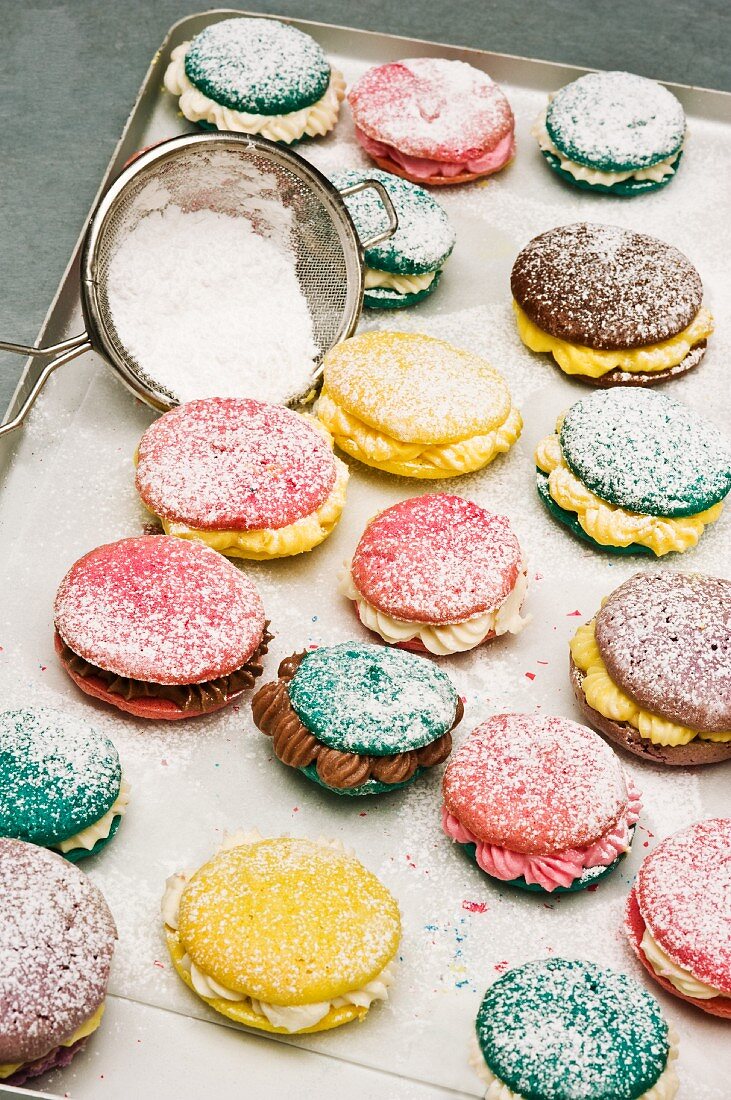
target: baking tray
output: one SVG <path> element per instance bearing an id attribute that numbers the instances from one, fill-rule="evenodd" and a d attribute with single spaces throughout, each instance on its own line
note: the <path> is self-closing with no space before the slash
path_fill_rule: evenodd
<path id="1" fill-rule="evenodd" d="M 51 609 L 56 586 L 70 564 L 92 546 L 141 531 L 147 518 L 134 493 L 131 454 L 153 413 L 134 399 L 92 353 L 52 377 L 25 429 L 1 443 L 3 483 L 0 511 L 0 575 L 5 583 L 0 615 L 0 686 L 4 707 L 46 703 L 89 717 L 117 743 L 133 790 L 131 807 L 114 845 L 85 867 L 110 901 L 120 932 L 104 1026 L 69 1069 L 41 1079 L 47 1095 L 114 1098 L 153 1091 L 161 1100 L 238 1093 L 242 1080 L 257 1097 L 314 1096 L 339 1085 L 358 1097 L 480 1096 L 482 1091 L 465 1060 L 474 1016 L 484 989 L 507 967 L 550 954 L 586 957 L 645 978 L 620 935 L 622 904 L 641 859 L 656 840 L 704 816 L 729 812 L 728 769 L 665 769 L 624 760 L 645 794 L 645 808 L 630 859 L 593 893 L 546 899 L 499 888 L 443 837 L 439 825 L 439 769 L 399 794 L 357 804 L 320 790 L 274 760 L 268 740 L 253 728 L 247 704 L 170 729 L 127 719 L 81 697 L 53 658 Z M 408 56 L 447 56 L 484 68 L 504 87 L 516 112 L 517 159 L 495 178 L 438 193 L 457 229 L 458 242 L 437 295 L 409 312 L 364 315 L 362 327 L 420 330 L 484 354 L 505 375 L 526 422 L 522 438 L 511 452 L 479 473 L 441 484 L 511 517 L 529 559 L 531 582 L 526 608 L 534 619 L 523 634 L 445 662 L 467 704 L 458 742 L 485 716 L 507 709 L 576 717 L 567 675 L 567 642 L 577 625 L 597 609 L 600 598 L 638 568 L 657 569 L 660 563 L 613 558 L 585 548 L 549 519 L 535 499 L 532 450 L 562 409 L 587 391 L 519 344 L 512 319 L 508 279 L 515 254 L 529 238 L 548 227 L 581 219 L 610 222 L 660 235 L 690 255 L 700 271 L 718 325 L 702 368 L 667 387 L 672 394 L 727 424 L 731 410 L 727 373 L 731 311 L 726 268 L 726 189 L 731 170 L 729 94 L 674 86 L 690 118 L 690 140 L 683 167 L 669 189 L 626 202 L 567 189 L 547 170 L 528 130 L 548 94 L 585 70 L 294 20 L 289 21 L 314 35 L 351 82 L 369 65 Z M 264 833 L 339 836 L 394 890 L 405 916 L 401 960 L 390 1003 L 374 1008 L 364 1025 L 286 1041 L 233 1031 L 170 972 L 157 911 L 165 877 L 175 869 L 204 861 L 224 832 L 253 824 Z M 367 636 L 336 591 L 336 576 L 373 511 L 436 486 L 379 474 L 353 463 L 346 511 L 334 534 L 309 556 L 245 567 L 259 585 L 276 634 L 264 674 L 271 678 L 281 657 L 301 646 Z M 191 129 L 161 85 L 170 50 L 231 10 L 194 15 L 175 25 L 155 55 L 101 188 L 138 148 Z M 725 1026 L 651 987 L 681 1035 L 681 1100 L 727 1100 L 731 1063 Z M 37 342 L 59 341 L 81 328 L 76 249 Z M 355 143 L 347 106 L 333 135 L 298 148 L 321 169 L 370 165 Z M 731 521 L 726 517 L 707 531 L 697 549 L 661 565 L 729 575 Z M 39 369 L 30 361 L 8 412 L 11 416 Z"/>

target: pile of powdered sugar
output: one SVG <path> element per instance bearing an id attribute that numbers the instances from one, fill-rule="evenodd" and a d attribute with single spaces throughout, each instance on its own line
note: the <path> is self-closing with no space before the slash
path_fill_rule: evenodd
<path id="1" fill-rule="evenodd" d="M 180 401 L 209 397 L 248 397 L 277 403 L 305 394 L 310 386 L 317 351 L 309 309 L 297 278 L 294 259 L 272 240 L 259 236 L 248 220 L 207 209 L 188 211 L 169 205 L 146 215 L 127 236 L 110 262 L 107 287 L 111 316 L 120 340 L 145 377 Z"/>

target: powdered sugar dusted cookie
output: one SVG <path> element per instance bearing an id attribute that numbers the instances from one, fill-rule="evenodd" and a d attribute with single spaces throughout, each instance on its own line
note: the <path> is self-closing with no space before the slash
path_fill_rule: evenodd
<path id="1" fill-rule="evenodd" d="M 181 719 L 220 709 L 252 686 L 262 670 L 262 657 L 270 640 L 261 600 L 252 581 L 223 557 L 203 544 L 164 536 L 145 536 L 102 545 L 77 561 L 62 580 L 54 603 L 55 645 L 63 666 L 82 691 L 137 716 L 160 719 Z"/>
<path id="2" fill-rule="evenodd" d="M 336 841 L 283 837 L 264 839 L 255 830 L 228 837 L 217 854 L 196 871 L 182 871 L 169 878 L 161 906 L 166 939 L 175 970 L 188 987 L 216 1011 L 242 1025 L 278 1034 L 299 1034 L 328 1030 L 365 1017 L 373 1002 L 387 1000 L 401 931 L 398 904 L 383 884 Z"/>
<path id="3" fill-rule="evenodd" d="M 187 403 L 171 410 L 151 425 L 140 440 L 137 456 L 136 486 L 145 506 L 159 517 L 167 534 L 199 540 L 228 556 L 267 560 L 311 550 L 331 533 L 343 510 L 348 474 L 347 467 L 332 454 L 332 439 L 315 418 L 302 416 L 288 409 L 251 400 L 215 398 Z"/>
<path id="4" fill-rule="evenodd" d="M 650 390 L 617 388 L 597 392 L 575 403 L 557 423 L 556 433 L 540 442 L 535 454 L 538 493 L 552 514 L 587 542 L 618 553 L 650 552 L 658 556 L 695 547 L 706 525 L 717 521 L 731 486 L 731 451 L 727 440 L 714 425 L 686 406 Z"/>
<path id="5" fill-rule="evenodd" d="M 428 494 L 403 501 L 378 514 L 367 526 L 339 585 L 343 594 L 353 601 L 362 624 L 394 646 L 441 656 L 471 649 L 500 634 L 521 632 L 527 621 L 520 613 L 527 586 L 527 575 L 521 549 L 507 517 L 496 515 L 461 497 L 445 494 Z"/>
<path id="6" fill-rule="evenodd" d="M 717 818 L 700 822 L 662 841 L 646 858 L 641 867 L 627 902 L 625 925 L 630 942 L 646 970 L 667 991 L 714 1015 L 731 1019 L 731 922 L 729 918 L 729 897 L 731 893 L 731 818 Z"/>
<path id="7" fill-rule="evenodd" d="M 606 599 L 596 617 L 579 629 L 571 643 L 571 676 L 577 701 L 588 721 L 611 740 L 637 755 L 663 763 L 680 765 L 712 763 L 731 758 L 731 581 L 703 574 L 639 573 L 627 580 Z"/>
<path id="8" fill-rule="evenodd" d="M 129 785 L 123 778 L 117 750 L 109 740 L 85 722 L 48 708 L 34 709 L 0 712 L 0 836 L 12 837 L 57 850 L 74 863 L 101 850 L 116 833 L 129 801 Z"/>
<path id="9" fill-rule="evenodd" d="M 424 189 L 389 173 L 376 170 L 365 171 L 346 170 L 333 174 L 332 181 L 340 189 L 371 179 L 381 182 L 390 195 L 398 217 L 398 229 L 389 239 L 365 250 L 365 285 L 364 306 L 375 309 L 395 309 L 414 305 L 434 292 L 440 280 L 442 268 L 452 251 L 456 237 L 446 212 Z M 345 198 L 346 204 L 361 239 L 372 237 L 385 229 L 389 223 L 382 203 L 372 188 Z"/>
<path id="10" fill-rule="evenodd" d="M 445 833 L 467 850 L 486 874 L 523 889 L 544 892 L 583 890 L 613 871 L 628 851 L 641 808 L 640 796 L 612 750 L 591 730 L 563 718 L 505 714 L 492 717 L 474 730 L 451 760 L 444 774 L 442 822 Z"/>
<path id="11" fill-rule="evenodd" d="M 433 58 L 412 58 L 379 66 L 369 70 L 349 91 L 348 99 L 356 126 L 356 138 L 380 167 L 417 183 L 442 184 L 462 183 L 498 171 L 508 163 L 515 151 L 513 112 L 504 94 L 487 74 L 462 61 Z"/>
<path id="12" fill-rule="evenodd" d="M 713 329 L 711 312 L 702 305 L 702 285 L 697 270 L 681 252 L 658 239 L 614 226 L 582 223 L 554 228 L 537 236 L 519 254 L 512 269 L 511 284 L 519 335 L 532 351 L 551 353 L 563 372 L 598 386 L 649 385 L 683 373 L 700 362 Z"/>
<path id="13" fill-rule="evenodd" d="M 308 778 L 340 794 L 369 795 L 397 789 L 414 780 L 424 769 L 445 761 L 452 749 L 451 731 L 462 718 L 463 706 L 448 676 L 421 657 L 354 642 L 293 655 L 280 663 L 278 680 L 262 686 L 251 701 L 255 724 L 272 739 L 275 753 L 284 764 L 300 769 Z"/>
<path id="14" fill-rule="evenodd" d="M 0 837 L 0 1082 L 11 1086 L 24 1084 L 28 1079 L 69 1063 L 100 1024 L 117 931 L 107 904 L 96 886 L 70 862 L 40 846 Z"/>
<path id="15" fill-rule="evenodd" d="M 623 196 L 632 196 L 659 189 L 672 180 L 679 165 L 685 137 L 686 123 L 682 105 L 668 89 L 647 78 L 621 71 L 588 73 L 567 85 L 552 96 L 547 109 L 536 122 L 533 133 L 548 164 L 555 173 L 575 187 Z"/>
<path id="16" fill-rule="evenodd" d="M 336 346 L 325 355 L 322 391 L 316 412 L 340 449 L 368 465 L 402 476 L 435 479 L 479 470 L 513 445 L 523 426 L 503 377 L 483 359 L 441 340 L 418 334 L 366 331 Z"/>
<path id="17" fill-rule="evenodd" d="M 346 85 L 341 74 L 331 67 L 319 45 L 308 35 L 291 26 L 272 19 L 240 17 L 216 22 L 207 27 L 190 42 L 185 42 L 174 49 L 164 77 L 166 90 L 179 97 L 179 107 L 185 117 L 205 128 L 258 134 L 271 140 L 290 143 L 306 136 L 312 137 L 324 135 L 335 126 Z"/>
<path id="18" fill-rule="evenodd" d="M 555 958 L 527 963 L 508 972 L 488 989 L 478 1011 L 471 1061 L 473 1069 L 487 1087 L 486 1100 L 557 1100 L 570 1097 L 598 1100 L 672 1100 L 680 1087 L 672 1063 L 677 1057 L 677 1038 L 668 1026 L 655 999 L 630 977 L 587 961 Z"/>

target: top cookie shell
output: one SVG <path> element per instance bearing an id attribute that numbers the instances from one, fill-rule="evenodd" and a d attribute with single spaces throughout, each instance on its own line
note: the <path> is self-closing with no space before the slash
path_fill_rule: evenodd
<path id="1" fill-rule="evenodd" d="M 224 676 L 240 668 L 259 646 L 264 628 L 264 607 L 253 583 L 224 557 L 201 543 L 164 536 L 145 536 L 103 545 L 76 561 L 62 581 L 56 597 L 54 612 L 56 628 L 62 639 L 77 655 L 111 673 L 144 681 L 162 684 L 194 684 Z"/>
<path id="2" fill-rule="evenodd" d="M 40 845 L 53 846 L 81 831 L 104 816 L 113 804 L 120 791 L 121 771 L 118 753 L 110 741 L 85 722 L 50 709 L 0 712 L 0 835 L 14 837 Z"/>
<path id="3" fill-rule="evenodd" d="M 668 89 L 649 79 L 625 71 L 587 73 L 558 91 L 549 104 L 546 117 L 546 127 L 552 141 L 561 154 L 572 162 L 608 172 L 618 172 L 644 169 L 670 158 L 681 150 L 685 134 L 686 122 L 682 105 Z"/>
<path id="4" fill-rule="evenodd" d="M 510 393 L 502 377 L 483 359 L 443 341 L 419 334 L 388 332 L 365 332 L 345 341 L 329 351 L 324 359 L 324 387 L 337 403 L 370 426 L 402 442 L 423 443 L 427 445 L 457 442 L 475 435 L 489 433 L 505 422 L 511 407 Z"/>
<path id="5" fill-rule="evenodd" d="M 323 97 L 330 79 L 330 66 L 320 46 L 309 36 L 291 26 L 267 18 L 232 18 L 211 25 L 193 39 L 185 55 L 185 72 L 190 82 L 213 101 L 233 110 L 264 115 L 287 114 L 310 106 Z"/>
<path id="6" fill-rule="evenodd" d="M 653 937 L 674 962 L 697 979 L 731 996 L 731 921 L 729 917 L 729 898 L 731 894 L 731 818 L 719 818 L 702 821 L 662 841 L 644 861 L 638 874 L 635 889 L 640 912 Z"/>
<path id="7" fill-rule="evenodd" d="M 658 393 L 639 389 L 615 388 L 594 393 L 571 406 L 563 419 L 559 434 L 561 450 L 568 465 L 584 485 L 603 500 L 638 513 L 664 517 L 674 517 L 698 514 L 723 499 L 731 489 L 731 455 L 727 441 L 715 426 L 689 408 Z"/>
<path id="8" fill-rule="evenodd" d="M 179 934 L 182 943 L 196 965 L 227 987 L 273 1004 L 291 1006 L 326 1001 L 366 985 L 382 971 L 396 952 L 400 936 L 400 918 L 397 903 L 384 885 L 355 859 L 326 845 L 308 840 L 283 837 L 243 845 L 221 852 L 198 870 L 182 894 L 179 912 Z"/>
<path id="9" fill-rule="evenodd" d="M 447 766 L 443 781 L 444 802 L 448 810 L 481 841 L 530 855 L 548 855 L 569 848 L 586 847 L 611 830 L 627 807 L 628 794 L 625 776 L 618 758 L 599 736 L 587 728 L 564 718 L 503 714 L 490 718 L 471 733 Z"/>
<path id="10" fill-rule="evenodd" d="M 611 679 L 643 708 L 689 728 L 707 732 L 731 730 L 731 581 L 703 575 L 661 572 L 635 574 L 609 596 L 596 618 L 596 640 Z"/>
<path id="11" fill-rule="evenodd" d="M 447 674 L 426 659 L 403 651 L 364 643 L 352 642 L 330 647 L 321 647 L 307 654 L 287 687 L 290 702 L 301 722 L 322 744 L 341 752 L 386 756 L 418 749 L 438 739 L 453 727 L 458 703 L 458 696 Z"/>
<path id="12" fill-rule="evenodd" d="M 382 612 L 405 622 L 422 622 L 437 625 L 460 623 L 499 607 L 514 588 L 521 565 L 521 548 L 507 518 L 487 511 L 471 501 L 449 494 L 428 494 L 400 502 L 376 516 L 367 526 L 356 548 L 351 565 L 353 583 L 366 600 Z"/>
<path id="13" fill-rule="evenodd" d="M 323 430 L 313 426 L 316 422 L 285 408 L 252 400 L 215 398 L 189 402 L 166 413 L 149 427 L 139 443 L 136 485 L 145 505 L 158 516 L 202 530 L 241 530 L 280 529 L 316 511 L 325 502 L 335 483 L 336 469 L 331 446 Z"/>
<path id="14" fill-rule="evenodd" d="M 43 1057 L 65 1040 L 93 1015 L 105 996 L 116 935 L 114 920 L 97 886 L 73 864 L 43 848 L 12 839 L 0 838 L 0 1063 L 28 1062 Z"/>
<path id="15" fill-rule="evenodd" d="M 441 267 L 452 251 L 457 237 L 444 209 L 427 191 L 409 181 L 373 168 L 367 171 L 345 170 L 335 173 L 331 180 L 339 189 L 373 179 L 383 184 L 393 202 L 398 218 L 398 228 L 391 237 L 365 251 L 365 263 L 376 270 L 408 275 L 431 272 Z M 361 239 L 366 239 L 388 228 L 388 218 L 383 204 L 377 193 L 371 188 L 344 199 Z"/>
<path id="16" fill-rule="evenodd" d="M 657 343 L 674 337 L 692 322 L 702 303 L 703 290 L 700 276 L 688 258 L 679 250 L 654 237 L 613 226 L 590 223 L 579 223 L 557 227 L 535 237 L 519 254 L 512 269 L 511 288 L 515 300 L 533 323 L 554 337 L 598 350 L 625 350 Z"/>
<path id="17" fill-rule="evenodd" d="M 584 1100 L 634 1100 L 650 1090 L 668 1065 L 669 1033 L 658 1002 L 629 976 L 585 961 L 558 959 L 532 962 L 508 972 L 487 991 L 477 1015 L 476 1028 L 479 1046 L 490 1069 L 514 1094 L 534 1100 L 554 1100 L 558 1097 L 580 1097 Z"/>
<path id="18" fill-rule="evenodd" d="M 514 129 L 513 111 L 503 92 L 487 74 L 464 62 L 439 58 L 413 58 L 385 64 L 368 70 L 350 90 L 348 99 L 357 127 L 370 137 L 393 146 L 401 152 L 410 156 L 448 162 L 468 160 L 490 151 Z"/>

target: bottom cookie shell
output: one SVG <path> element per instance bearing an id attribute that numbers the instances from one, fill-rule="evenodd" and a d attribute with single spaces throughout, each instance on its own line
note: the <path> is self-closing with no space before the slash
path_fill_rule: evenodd
<path id="1" fill-rule="evenodd" d="M 654 558 L 656 554 L 649 548 L 636 543 L 628 546 L 609 546 L 598 543 L 585 532 L 579 522 L 576 514 L 560 507 L 550 494 L 548 475 L 538 468 L 536 474 L 536 485 L 539 497 L 552 516 L 564 525 L 578 538 L 600 551 L 622 556 L 637 555 L 637 554 L 648 555 Z"/>
<path id="2" fill-rule="evenodd" d="M 406 170 L 395 162 L 386 157 L 378 157 L 369 153 L 372 159 L 382 170 L 401 177 L 419 186 L 446 186 L 470 182 L 479 178 L 484 175 L 492 174 L 492 171 L 488 173 L 463 173 L 457 176 L 446 177 L 442 176 L 436 176 L 425 179 L 410 175 Z"/>
<path id="3" fill-rule="evenodd" d="M 614 183 L 610 185 L 593 183 L 577 179 L 561 167 L 560 159 L 549 151 L 541 150 L 542 155 L 553 172 L 560 178 L 572 186 L 578 189 L 623 197 L 632 197 L 661 189 L 673 180 L 682 157 L 682 151 L 672 164 L 676 171 L 660 180 L 640 180 L 631 178 Z"/>
<path id="4" fill-rule="evenodd" d="M 325 789 L 341 796 L 367 796 L 390 792 L 406 787 L 416 780 L 426 769 L 422 768 L 417 768 L 411 777 L 403 782 L 391 784 L 387 784 L 375 779 L 370 779 L 365 783 L 353 788 L 336 788 L 325 783 L 318 774 L 316 764 L 311 764 L 298 769 L 309 779 Z"/>
<path id="5" fill-rule="evenodd" d="M 100 853 L 114 837 L 122 820 L 122 815 L 116 815 L 113 819 L 108 836 L 100 838 L 90 850 L 82 847 L 72 849 L 67 852 L 59 852 L 63 857 L 70 862 L 75 863 L 82 861 L 88 857 L 94 856 Z"/>
<path id="6" fill-rule="evenodd" d="M 15 1073 L 8 1077 L 0 1080 L 0 1085 L 15 1086 L 22 1086 L 29 1080 L 56 1069 L 62 1068 L 68 1065 L 77 1054 L 85 1048 L 89 1036 L 85 1036 L 70 1046 L 59 1046 L 43 1057 L 25 1065 Z"/>
<path id="7" fill-rule="evenodd" d="M 536 883 L 529 883 L 522 877 L 512 880 L 502 880 L 489 875 L 497 884 L 513 887 L 529 892 L 533 892 L 549 896 L 570 893 L 579 892 L 594 886 L 614 871 L 625 858 L 628 853 L 623 853 L 610 864 L 587 869 L 581 877 L 577 879 L 568 887 L 556 886 L 553 890 L 549 891 Z M 468 852 L 471 859 L 476 863 L 476 845 L 471 843 L 459 845 Z M 631 845 L 634 834 L 634 826 L 629 831 L 629 840 Z"/>
<path id="8" fill-rule="evenodd" d="M 641 943 L 646 927 L 637 902 L 635 887 L 633 887 L 629 895 L 625 912 L 625 928 L 631 947 L 646 971 L 666 992 L 714 1016 L 731 1019 L 731 997 L 720 997 L 708 999 L 698 999 L 689 997 L 682 993 L 665 978 L 656 973 L 642 951 Z"/>
<path id="9" fill-rule="evenodd" d="M 414 306 L 432 294 L 439 283 L 441 276 L 441 272 L 436 272 L 432 281 L 427 287 L 420 291 L 406 294 L 384 287 L 377 287 L 365 291 L 363 300 L 365 307 L 378 310 L 394 310 Z"/>
<path id="10" fill-rule="evenodd" d="M 717 743 L 696 739 L 685 745 L 671 746 L 658 745 L 641 736 L 639 730 L 627 723 L 617 722 L 605 717 L 589 705 L 582 689 L 584 674 L 570 658 L 570 676 L 576 702 L 590 725 L 615 745 L 637 756 L 656 763 L 673 766 L 694 766 L 717 763 L 731 759 L 731 743 Z"/>
<path id="11" fill-rule="evenodd" d="M 693 347 L 682 361 L 674 366 L 664 370 L 652 372 L 635 372 L 623 371 L 617 368 L 597 378 L 586 375 L 573 375 L 571 379 L 600 388 L 608 388 L 618 385 L 625 387 L 647 387 L 682 375 L 699 365 L 705 354 L 708 341 L 704 340 Z"/>

